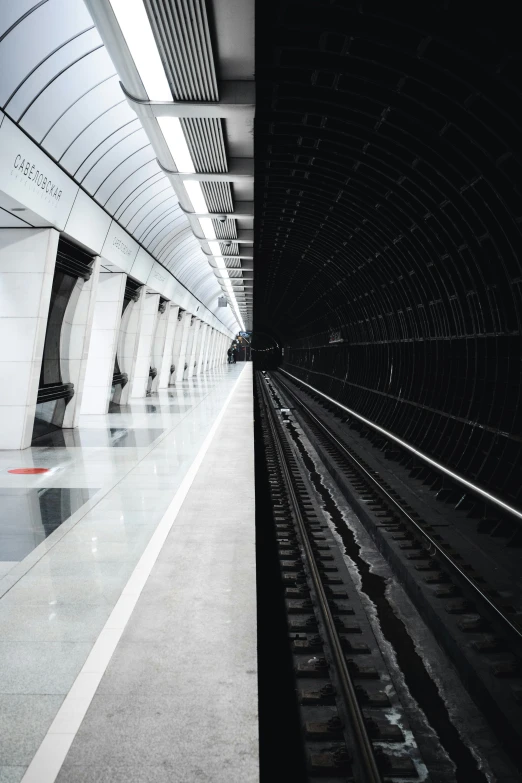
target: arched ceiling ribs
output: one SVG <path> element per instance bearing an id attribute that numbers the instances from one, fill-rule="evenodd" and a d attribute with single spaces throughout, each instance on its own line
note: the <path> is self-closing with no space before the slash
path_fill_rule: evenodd
<path id="1" fill-rule="evenodd" d="M 156 245 L 165 254 L 175 256 L 177 247 L 184 244 L 183 225 L 189 231 L 189 221 L 175 206 L 175 196 L 169 179 L 160 168 L 140 120 L 128 103 L 120 87 L 121 77 L 83 0 L 19 0 L 21 2 L 0 4 L 0 108 L 17 124 L 90 195 L 136 239 L 147 243 L 147 249 L 154 255 Z M 207 264 L 205 276 L 197 276 L 190 292 L 200 299 L 203 292 L 210 310 L 229 328 L 234 325 L 230 313 L 218 310 L 217 301 L 222 289 Z M 164 229 L 161 212 L 165 221 L 174 220 L 170 230 Z M 215 292 L 214 302 L 210 301 L 208 281 Z M 12 214 L 8 223 L 24 224 Z"/>
<path id="2" fill-rule="evenodd" d="M 258 7 L 257 110 L 256 149 L 256 320 L 279 330 L 285 345 L 285 360 L 300 375 L 426 451 L 511 499 L 521 494 L 520 399 L 521 383 L 520 345 L 522 304 L 522 211 L 520 135 L 522 128 L 522 89 L 519 48 L 513 18 L 477 8 L 472 18 L 447 4 L 409 6 L 407 15 L 399 5 L 333 3 L 268 0 Z M 344 342 L 329 346 L 329 334 L 341 328 Z"/>

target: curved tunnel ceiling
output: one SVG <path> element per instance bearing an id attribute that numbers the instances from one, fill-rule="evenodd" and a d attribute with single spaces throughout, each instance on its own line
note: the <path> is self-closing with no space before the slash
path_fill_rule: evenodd
<path id="1" fill-rule="evenodd" d="M 522 218 L 520 148 L 522 60 L 513 5 L 512 18 L 492 18 L 491 8 L 449 3 L 299 2 L 265 0 L 257 5 L 256 244 L 257 268 L 255 310 L 256 328 L 274 325 L 285 340 L 285 368 L 504 498 L 521 500 L 521 344 L 520 337 L 522 276 L 520 227 Z"/>
<path id="2" fill-rule="evenodd" d="M 3 4 L 0 13 L 0 108 L 30 136 L 155 258 L 161 263 L 232 331 L 236 326 L 234 316 L 225 310 L 216 311 L 221 289 L 181 209 L 168 177 L 158 166 L 155 153 L 139 120 L 128 104 L 120 87 L 118 75 L 83 0 L 20 0 Z"/>

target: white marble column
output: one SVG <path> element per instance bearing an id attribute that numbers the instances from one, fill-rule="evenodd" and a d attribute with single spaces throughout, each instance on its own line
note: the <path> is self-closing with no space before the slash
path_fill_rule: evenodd
<path id="1" fill-rule="evenodd" d="M 218 350 L 218 365 L 221 365 L 226 362 L 227 358 L 226 349 L 229 348 L 227 338 L 222 333 L 220 336 L 220 342 Z"/>
<path id="2" fill-rule="evenodd" d="M 227 360 L 227 350 L 230 344 L 230 340 L 227 335 L 222 335 L 222 341 L 220 359 L 220 365 L 226 364 Z"/>
<path id="3" fill-rule="evenodd" d="M 219 335 L 217 356 L 216 359 L 217 366 L 221 366 L 225 362 L 226 358 L 225 343 L 225 337 L 221 332 Z"/>
<path id="4" fill-rule="evenodd" d="M 204 358 L 206 346 L 208 338 L 208 334 L 209 328 L 208 324 L 202 322 L 200 329 L 200 339 L 198 353 L 196 359 L 196 369 L 195 371 L 196 375 L 200 375 L 202 372 Z"/>
<path id="5" fill-rule="evenodd" d="M 207 358 L 206 365 L 206 371 L 212 370 L 212 364 L 213 350 L 216 332 L 212 326 L 208 342 Z"/>
<path id="6" fill-rule="evenodd" d="M 218 367 L 219 366 L 221 362 L 220 361 L 222 349 L 223 340 L 223 336 L 221 332 L 218 332 L 217 336 L 216 347 L 215 362 L 215 366 Z"/>
<path id="7" fill-rule="evenodd" d="M 151 358 L 151 367 L 156 370 L 156 375 L 151 384 L 151 392 L 154 393 L 158 390 L 159 378 L 164 351 L 167 326 L 168 316 L 168 302 L 163 302 L 163 312 L 161 312 L 161 305 L 158 309 L 156 320 L 155 329 L 152 341 Z"/>
<path id="8" fill-rule="evenodd" d="M 193 377 L 195 370 L 195 365 L 201 337 L 201 328 L 202 324 L 201 320 L 196 318 L 192 328 L 194 331 L 188 364 L 187 377 L 189 379 Z"/>
<path id="9" fill-rule="evenodd" d="M 42 358 L 59 235 L 55 229 L 0 229 L 0 449 L 23 449 L 29 447 L 31 443 Z"/>
<path id="10" fill-rule="evenodd" d="M 81 406 L 81 414 L 106 414 L 108 410 L 112 387 L 112 381 L 119 334 L 126 280 L 126 274 L 100 273 L 98 283 L 94 308 L 93 320 Z"/>
<path id="11" fill-rule="evenodd" d="M 134 366 L 134 371 L 132 379 L 129 376 L 129 386 L 132 382 L 130 397 L 145 397 L 147 392 L 147 388 L 151 363 L 152 346 L 159 306 L 160 295 L 153 293 L 145 293 L 144 298 L 142 316 L 139 326 L 137 337 L 136 352 L 136 360 Z"/>
<path id="12" fill-rule="evenodd" d="M 61 345 L 60 350 L 62 377 L 64 383 L 70 382 L 74 384 L 74 396 L 66 406 L 63 424 L 64 429 L 78 427 L 89 351 L 100 270 L 100 258 L 96 257 L 93 262 L 91 277 L 86 282 L 82 278 L 78 279 L 74 290 L 65 313 L 61 333 Z"/>
<path id="13" fill-rule="evenodd" d="M 166 317 L 166 325 L 165 338 L 160 366 L 158 368 L 158 389 L 167 388 L 170 380 L 170 369 L 173 363 L 173 352 L 175 337 L 178 321 L 179 306 L 167 302 L 167 308 L 165 313 Z"/>
<path id="14" fill-rule="evenodd" d="M 215 369 L 217 365 L 218 350 L 220 335 L 220 334 L 216 329 L 216 332 L 214 344 L 213 349 L 212 368 Z"/>
<path id="15" fill-rule="evenodd" d="M 207 340 L 206 357 L 205 356 L 203 371 L 207 372 L 211 369 L 212 351 L 213 344 L 215 333 L 214 327 L 209 327 L 210 331 L 209 330 L 209 335 Z"/>
<path id="16" fill-rule="evenodd" d="M 170 377 L 169 385 L 174 385 L 180 357 L 183 329 L 183 319 L 184 311 L 180 309 L 178 316 L 178 322 L 175 331 L 172 354 L 172 363 L 174 366 L 174 371 Z"/>
<path id="17" fill-rule="evenodd" d="M 178 360 L 176 364 L 175 377 L 175 383 L 178 384 L 182 382 L 184 374 L 184 369 L 187 351 L 187 343 L 190 331 L 192 316 L 192 314 L 186 311 L 183 314 L 180 326 L 181 326 L 181 333 Z"/>
<path id="18" fill-rule="evenodd" d="M 208 324 L 206 340 L 203 357 L 202 370 L 203 373 L 207 372 L 209 368 L 209 360 L 211 344 L 213 336 L 214 331 L 212 327 Z"/>
<path id="19" fill-rule="evenodd" d="M 217 344 L 219 333 L 215 328 L 213 335 L 213 339 L 211 348 L 211 352 L 209 364 L 209 369 L 214 369 L 216 364 L 217 350 Z"/>
<path id="20" fill-rule="evenodd" d="M 184 371 L 183 378 L 184 380 L 188 379 L 188 375 L 189 369 L 190 359 L 194 342 L 194 338 L 196 331 L 196 324 L 199 320 L 194 316 L 193 316 L 189 330 L 188 334 L 186 350 L 185 359 L 185 363 L 186 367 Z"/>
<path id="21" fill-rule="evenodd" d="M 127 306 L 121 320 L 117 354 L 120 371 L 127 374 L 128 380 L 121 393 L 120 400 L 120 405 L 127 404 L 132 391 L 138 352 L 138 344 L 146 297 L 146 286 L 142 286 L 139 290 L 139 297 L 137 301 L 131 301 Z"/>

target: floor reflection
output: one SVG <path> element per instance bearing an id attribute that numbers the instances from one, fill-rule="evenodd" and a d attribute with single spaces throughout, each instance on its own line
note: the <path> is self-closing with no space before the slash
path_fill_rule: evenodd
<path id="1" fill-rule="evenodd" d="M 94 495 L 99 490 L 84 488 L 54 488 L 41 489 L 12 489 L 0 488 L 0 561 L 20 561 Z"/>
<path id="2" fill-rule="evenodd" d="M 136 447 L 148 446 L 156 440 L 165 430 L 157 428 L 146 428 L 130 429 L 123 427 L 114 427 L 110 428 L 82 428 L 66 430 L 59 430 L 45 435 L 34 441 L 32 445 L 36 447 Z"/>
<path id="3" fill-rule="evenodd" d="M 148 404 L 123 404 L 121 405 L 116 403 L 110 402 L 108 412 L 109 414 L 145 412 L 154 413 L 158 411 L 158 407 L 156 405 Z"/>

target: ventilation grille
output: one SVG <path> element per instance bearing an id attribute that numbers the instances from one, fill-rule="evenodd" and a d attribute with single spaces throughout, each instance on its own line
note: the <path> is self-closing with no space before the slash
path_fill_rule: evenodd
<path id="1" fill-rule="evenodd" d="M 225 266 L 229 269 L 241 269 L 241 264 L 240 259 L 231 257 L 232 258 L 225 258 L 224 260 Z"/>
<path id="2" fill-rule="evenodd" d="M 181 122 L 197 172 L 202 173 L 224 173 L 228 171 L 225 142 L 224 138 L 222 122 L 220 118 L 182 118 Z"/>
<path id="3" fill-rule="evenodd" d="M 204 0 L 144 0 L 151 24 L 156 37 L 169 83 L 175 100 L 208 101 L 219 101 L 219 96 L 207 14 Z"/>
<path id="4" fill-rule="evenodd" d="M 236 220 L 232 219 L 228 219 L 223 223 L 217 220 L 213 220 L 213 225 L 217 239 L 233 239 L 237 238 Z"/>
<path id="5" fill-rule="evenodd" d="M 210 212 L 232 212 L 234 210 L 230 183 L 226 182 L 202 182 L 201 185 L 209 211 Z"/>
<path id="6" fill-rule="evenodd" d="M 235 256 L 239 256 L 239 244 L 233 241 L 229 248 L 223 243 L 219 244 L 223 255 Z"/>

